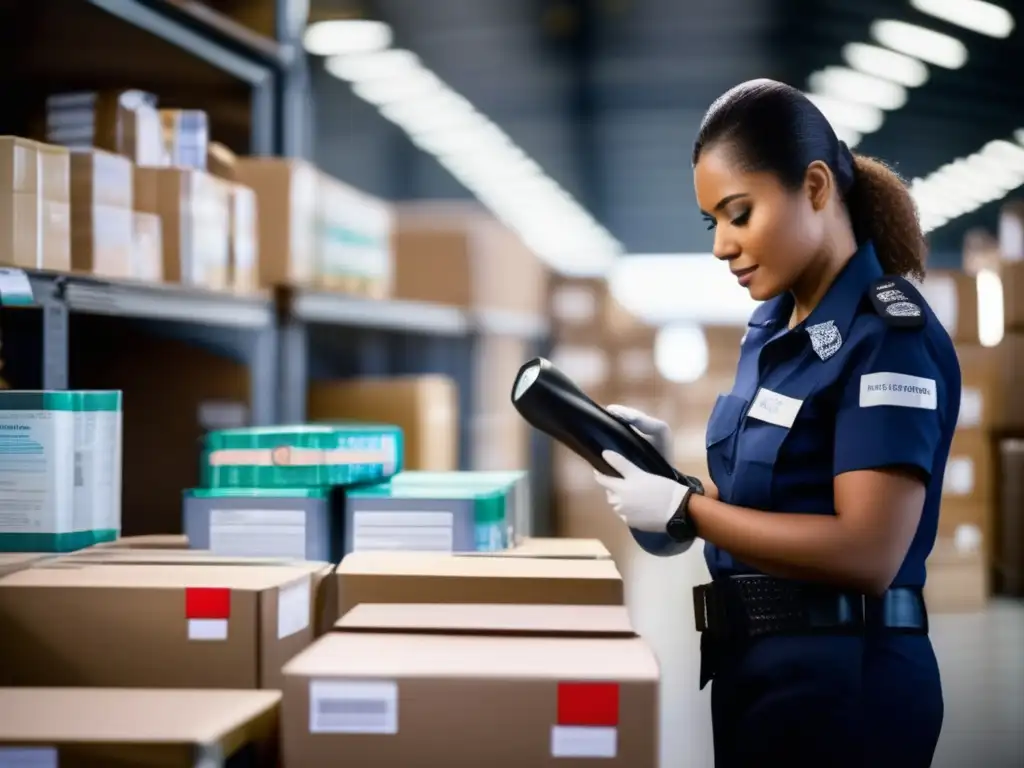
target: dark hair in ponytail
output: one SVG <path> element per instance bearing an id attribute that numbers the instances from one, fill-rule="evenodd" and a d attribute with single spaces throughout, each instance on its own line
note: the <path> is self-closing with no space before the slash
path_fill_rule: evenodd
<path id="1" fill-rule="evenodd" d="M 914 201 L 902 179 L 882 161 L 851 153 L 844 142 L 839 141 L 831 125 L 819 109 L 800 90 L 776 81 L 761 79 L 743 83 L 726 92 L 711 105 L 702 122 L 693 150 L 693 165 L 697 164 L 703 150 L 713 144 L 727 143 L 746 171 L 773 172 L 787 189 L 797 190 L 804 182 L 807 167 L 816 160 L 826 163 L 832 172 L 842 193 L 858 243 L 872 240 L 884 271 L 889 274 L 920 278 L 924 275 L 926 248 Z"/>

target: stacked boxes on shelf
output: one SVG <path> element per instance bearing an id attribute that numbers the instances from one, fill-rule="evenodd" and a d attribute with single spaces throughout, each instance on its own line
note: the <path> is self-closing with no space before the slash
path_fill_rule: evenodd
<path id="1" fill-rule="evenodd" d="M 183 528 L 192 547 L 235 556 L 267 556 L 336 562 L 344 552 L 343 519 L 336 508 L 340 491 L 349 486 L 384 481 L 400 470 L 403 453 L 401 429 L 386 425 L 349 424 L 329 426 L 292 426 L 219 430 L 206 434 L 202 456 L 201 487 L 184 492 Z"/>
<path id="2" fill-rule="evenodd" d="M 0 136 L 0 264 L 24 268 L 69 271 L 71 264 L 70 158 L 66 149 L 16 137 Z"/>
<path id="3" fill-rule="evenodd" d="M 983 607 L 989 594 L 989 575 L 996 501 L 994 433 L 1000 426 L 999 351 L 981 344 L 979 333 L 979 304 L 976 278 L 960 270 L 930 270 L 921 288 L 922 293 L 953 340 L 961 366 L 962 386 L 961 407 L 944 480 L 937 542 L 928 563 L 927 599 L 932 612 L 974 610 Z"/>

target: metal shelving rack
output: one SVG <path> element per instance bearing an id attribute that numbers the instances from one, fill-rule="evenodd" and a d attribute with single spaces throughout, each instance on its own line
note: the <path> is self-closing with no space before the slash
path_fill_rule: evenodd
<path id="1" fill-rule="evenodd" d="M 109 281 L 86 276 L 29 272 L 34 304 L 42 312 L 42 387 L 49 389 L 67 388 L 71 317 L 77 314 L 109 316 L 153 326 L 157 332 L 237 353 L 250 369 L 250 419 L 256 425 L 303 421 L 308 380 L 320 376 L 358 376 L 445 373 L 457 381 L 462 414 L 472 414 L 477 342 L 486 334 L 527 339 L 533 352 L 545 353 L 549 333 L 543 319 L 505 311 L 472 311 L 426 303 L 367 299 L 309 290 L 279 290 L 272 296 L 244 297 L 174 286 Z M 296 36 L 306 24 L 296 21 L 306 5 L 302 0 L 277 0 L 277 39 L 266 38 L 197 2 L 186 0 L 81 0 L 135 28 L 155 36 L 250 87 L 250 154 L 299 155 L 308 114 L 297 107 L 306 86 L 306 60 Z M 547 533 L 550 462 L 546 441 L 534 439 L 532 468 L 536 500 L 535 533 Z M 468 467 L 472 450 L 469 418 L 463 418 L 461 466 Z"/>

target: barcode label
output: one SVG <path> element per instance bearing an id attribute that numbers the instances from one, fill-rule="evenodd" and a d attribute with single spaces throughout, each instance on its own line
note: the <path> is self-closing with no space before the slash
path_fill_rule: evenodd
<path id="1" fill-rule="evenodd" d="M 83 455 L 81 451 L 74 451 L 74 487 L 79 488 L 85 485 L 83 465 Z"/>
<path id="2" fill-rule="evenodd" d="M 352 525 L 352 551 L 417 551 L 454 552 L 454 515 L 449 512 L 423 511 L 384 511 L 358 510 L 353 512 Z"/>
<path id="3" fill-rule="evenodd" d="M 210 550 L 218 555 L 245 557 L 277 557 L 306 559 L 306 513 L 301 510 L 279 510 L 213 509 L 210 513 Z"/>
<path id="4" fill-rule="evenodd" d="M 310 733 L 386 734 L 391 735 L 398 733 L 398 687 L 395 681 L 334 681 L 314 680 L 310 682 Z"/>

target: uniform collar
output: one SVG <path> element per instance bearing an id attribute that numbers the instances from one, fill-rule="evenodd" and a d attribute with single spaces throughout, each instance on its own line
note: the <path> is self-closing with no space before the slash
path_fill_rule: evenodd
<path id="1" fill-rule="evenodd" d="M 824 323 L 834 324 L 844 338 L 871 284 L 884 274 L 872 244 L 868 242 L 859 247 L 836 278 L 822 299 L 809 316 L 795 330 L 805 330 Z M 793 297 L 787 292 L 764 303 L 755 310 L 749 323 L 750 327 L 785 327 L 793 308 Z"/>

